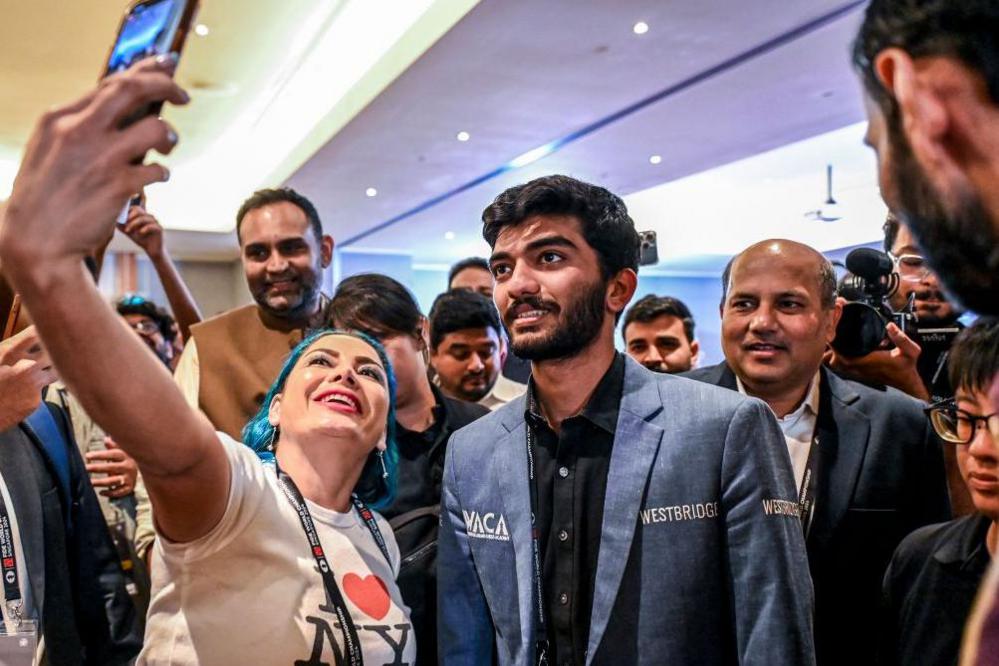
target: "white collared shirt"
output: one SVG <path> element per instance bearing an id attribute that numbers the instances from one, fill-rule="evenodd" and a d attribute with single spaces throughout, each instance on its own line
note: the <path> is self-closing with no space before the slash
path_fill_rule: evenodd
<path id="1" fill-rule="evenodd" d="M 812 380 L 806 393 L 806 397 L 798 407 L 784 417 L 776 419 L 784 435 L 792 465 L 796 486 L 800 489 L 813 440 L 818 416 L 820 375 L 818 371 Z M 740 393 L 744 395 L 749 395 L 740 379 L 736 377 L 737 386 Z"/>
<path id="2" fill-rule="evenodd" d="M 527 389 L 527 385 L 516 382 L 500 374 L 489 393 L 477 403 L 491 410 L 495 410 L 520 396 L 525 393 Z"/>

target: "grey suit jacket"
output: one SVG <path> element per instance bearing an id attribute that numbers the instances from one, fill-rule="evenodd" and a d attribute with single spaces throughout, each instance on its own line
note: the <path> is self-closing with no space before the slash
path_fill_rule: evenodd
<path id="1" fill-rule="evenodd" d="M 586 664 L 755 664 L 799 666 L 814 663 L 811 621 L 812 592 L 789 458 L 777 422 L 763 403 L 707 385 L 649 371 L 629 359 L 609 469 Z M 527 664 L 534 663 L 536 605 L 532 590 L 532 551 L 524 417 L 525 401 L 523 396 L 455 433 L 447 449 L 439 542 L 439 652 L 442 664 Z"/>
<path id="2" fill-rule="evenodd" d="M 877 628 L 882 578 L 894 550 L 905 535 L 923 525 L 949 520 L 950 512 L 941 443 L 922 411 L 922 403 L 896 390 L 875 388 L 841 378 L 824 367 L 821 371 L 820 397 L 816 433 L 819 442 L 815 516 L 806 542 L 816 598 L 815 632 L 819 666 L 846 664 L 857 666 L 875 663 L 878 641 Z M 689 377 L 734 390 L 738 389 L 733 371 L 724 363 L 686 373 Z"/>

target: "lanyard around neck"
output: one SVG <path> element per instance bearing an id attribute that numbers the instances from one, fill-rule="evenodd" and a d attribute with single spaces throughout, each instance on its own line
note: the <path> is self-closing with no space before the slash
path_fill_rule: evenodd
<path id="1" fill-rule="evenodd" d="M 533 588 L 536 605 L 536 644 L 535 663 L 539 666 L 547 666 L 548 662 L 549 640 L 548 642 L 542 575 L 539 527 L 537 523 L 539 507 L 534 450 L 536 435 L 529 418 L 525 419 L 529 489 L 531 512 Z M 528 399 L 528 410 L 531 415 L 535 414 L 537 409 L 533 394 L 529 392 Z"/>
<path id="2" fill-rule="evenodd" d="M 22 600 L 14 541 L 13 527 L 6 503 L 0 492 L 0 575 L 2 575 L 6 607 L 9 615 L 18 626 L 21 622 Z"/>
<path id="3" fill-rule="evenodd" d="M 275 465 L 279 483 L 284 493 L 297 513 L 323 581 L 329 603 L 333 608 L 343 632 L 345 654 L 351 666 L 363 666 L 363 657 L 356 628 L 343 596 L 336 582 L 334 573 L 328 561 L 306 501 L 291 478 Z M 360 498 L 352 494 L 352 504 L 366 525 L 372 536 L 391 568 L 391 559 L 384 539 L 378 526 L 373 513 Z"/>

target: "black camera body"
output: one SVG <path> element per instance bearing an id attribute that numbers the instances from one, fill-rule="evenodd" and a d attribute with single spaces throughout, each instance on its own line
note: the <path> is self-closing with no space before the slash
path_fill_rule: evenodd
<path id="1" fill-rule="evenodd" d="M 907 305 L 900 311 L 892 310 L 889 299 L 898 289 L 900 279 L 889 255 L 869 248 L 859 248 L 850 252 L 846 259 L 846 267 L 853 275 L 846 280 L 841 293 L 849 292 L 853 299 L 844 305 L 832 347 L 839 354 L 846 357 L 860 357 L 877 350 L 891 347 L 890 342 L 886 342 L 888 324 L 893 322 L 909 337 L 917 337 L 917 321 L 914 311 L 914 296 L 910 295 Z"/>

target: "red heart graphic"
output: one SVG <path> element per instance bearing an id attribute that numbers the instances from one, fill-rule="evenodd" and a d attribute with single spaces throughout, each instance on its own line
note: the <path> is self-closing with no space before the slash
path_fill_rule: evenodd
<path id="1" fill-rule="evenodd" d="M 386 616 L 390 608 L 391 600 L 384 582 L 377 576 L 372 574 L 363 578 L 353 573 L 348 573 L 342 578 L 342 583 L 345 594 L 356 607 L 366 614 L 379 621 Z"/>

